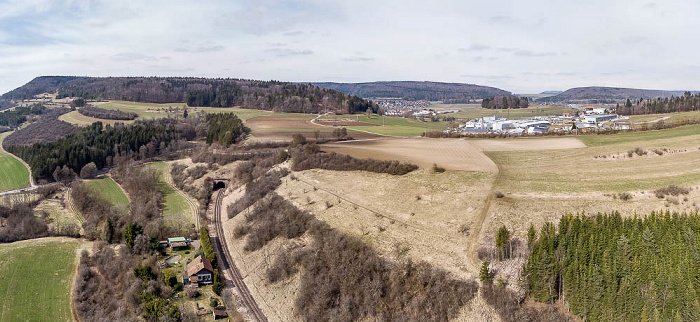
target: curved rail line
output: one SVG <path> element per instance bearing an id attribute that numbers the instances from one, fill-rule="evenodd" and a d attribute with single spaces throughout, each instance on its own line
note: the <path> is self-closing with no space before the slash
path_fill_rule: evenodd
<path id="1" fill-rule="evenodd" d="M 229 271 L 233 284 L 237 288 L 243 302 L 246 307 L 256 321 L 263 322 L 267 322 L 268 320 L 260 309 L 244 282 L 240 272 L 231 258 L 230 255 L 221 223 L 221 205 L 225 189 L 220 189 L 216 194 L 215 198 L 213 220 L 216 233 L 216 237 L 211 239 L 218 254 L 217 255 L 220 261 L 221 268 Z"/>

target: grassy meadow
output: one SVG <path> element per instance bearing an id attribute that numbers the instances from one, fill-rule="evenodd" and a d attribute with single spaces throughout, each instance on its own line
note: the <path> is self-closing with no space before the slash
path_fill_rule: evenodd
<path id="1" fill-rule="evenodd" d="M 111 177 L 107 176 L 103 176 L 96 179 L 87 180 L 86 184 L 100 193 L 101 196 L 107 200 L 113 205 L 122 208 L 126 209 L 128 207 L 129 201 L 128 197 L 126 196 L 124 192 L 119 186 Z"/>
<path id="2" fill-rule="evenodd" d="M 0 293 L 3 299 L 0 303 L 0 321 L 73 321 L 70 292 L 78 259 L 77 249 L 85 243 L 77 239 L 57 238 L 43 238 L 0 245 Z"/>
<path id="3" fill-rule="evenodd" d="M 158 187 L 164 198 L 164 203 L 163 214 L 165 221 L 174 225 L 182 225 L 194 223 L 194 211 L 195 211 L 183 194 L 167 183 L 165 177 L 168 170 L 168 164 L 164 162 L 155 162 L 153 163 L 149 163 L 147 166 L 158 171 L 159 180 Z"/>
<path id="4" fill-rule="evenodd" d="M 30 185 L 29 170 L 16 158 L 3 150 L 0 150 L 0 192 L 22 188 Z M 5 138 L 13 132 L 11 132 L 0 133 L 0 146 Z"/>

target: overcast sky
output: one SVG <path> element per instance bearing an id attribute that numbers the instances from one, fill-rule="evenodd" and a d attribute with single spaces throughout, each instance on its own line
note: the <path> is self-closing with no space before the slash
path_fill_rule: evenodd
<path id="1" fill-rule="evenodd" d="M 529 93 L 594 85 L 679 90 L 698 90 L 700 78 L 700 25 L 698 1 L 482 1 L 409 1 L 405 0 L 295 1 L 266 0 L 234 1 L 76 1 L 0 0 L 0 93 L 4 93 L 42 75 L 117 76 L 189 76 L 245 78 L 269 80 L 354 82 L 384 80 L 423 80 L 480 84 L 497 87 L 517 93 Z"/>

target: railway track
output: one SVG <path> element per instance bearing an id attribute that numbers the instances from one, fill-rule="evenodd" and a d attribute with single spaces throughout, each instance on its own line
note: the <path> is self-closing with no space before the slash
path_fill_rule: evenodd
<path id="1" fill-rule="evenodd" d="M 221 205 L 223 198 L 225 189 L 220 189 L 216 194 L 215 198 L 213 218 L 216 236 L 212 241 L 217 253 L 220 263 L 221 269 L 228 271 L 234 285 L 237 289 L 244 304 L 254 319 L 259 322 L 267 322 L 268 320 L 260 309 L 255 300 L 250 293 L 241 276 L 240 272 L 231 258 L 230 255 L 221 223 Z"/>

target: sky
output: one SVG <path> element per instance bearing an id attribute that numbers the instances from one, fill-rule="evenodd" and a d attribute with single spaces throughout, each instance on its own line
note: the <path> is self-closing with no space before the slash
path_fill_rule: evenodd
<path id="1" fill-rule="evenodd" d="M 541 1 L 459 0 L 455 1 L 369 0 L 333 1 L 309 0 L 188 1 L 68 0 L 0 0 L 0 94 L 16 88 L 41 75 L 112 76 L 178 76 L 223 77 L 302 82 L 320 81 L 351 82 L 403 80 L 469 83 L 496 87 L 516 93 L 533 93 L 584 86 L 608 86 L 676 90 L 697 90 L 700 79 L 700 41 L 699 1 Z"/>

